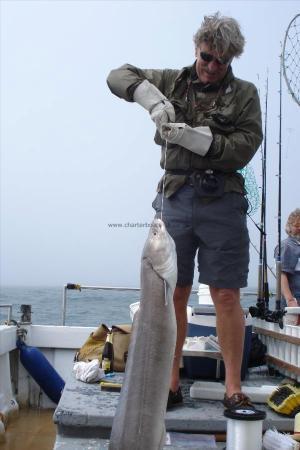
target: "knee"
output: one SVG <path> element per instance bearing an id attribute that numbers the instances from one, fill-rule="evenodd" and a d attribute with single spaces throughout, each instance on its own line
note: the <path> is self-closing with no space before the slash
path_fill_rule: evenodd
<path id="1" fill-rule="evenodd" d="M 240 297 L 238 289 L 229 289 L 215 288 L 211 288 L 211 295 L 216 308 L 216 310 L 222 310 L 223 313 L 231 313 L 236 307 L 241 308 L 240 303 Z"/>

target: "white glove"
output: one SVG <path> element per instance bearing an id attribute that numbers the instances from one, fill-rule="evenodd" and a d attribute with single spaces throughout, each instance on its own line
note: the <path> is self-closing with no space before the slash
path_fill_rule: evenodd
<path id="1" fill-rule="evenodd" d="M 134 101 L 141 105 L 143 107 L 150 113 L 151 118 L 155 123 L 158 130 L 161 131 L 162 124 L 170 122 L 174 122 L 175 118 L 175 111 L 173 106 L 163 94 L 159 90 L 155 85 L 151 84 L 148 80 L 144 80 L 135 90 L 133 96 Z"/>
<path id="2" fill-rule="evenodd" d="M 168 124 L 162 124 L 161 137 L 171 143 L 178 144 L 195 153 L 201 156 L 205 156 L 208 151 L 213 139 L 213 137 L 210 128 L 207 126 L 201 126 L 193 128 L 184 123 L 168 123 Z"/>
<path id="3" fill-rule="evenodd" d="M 99 367 L 99 359 L 95 359 L 91 361 L 87 363 L 88 362 L 78 362 L 74 364 L 73 370 L 75 374 L 76 379 L 88 383 L 96 382 L 97 381 L 104 377 L 105 375 L 104 371 Z"/>

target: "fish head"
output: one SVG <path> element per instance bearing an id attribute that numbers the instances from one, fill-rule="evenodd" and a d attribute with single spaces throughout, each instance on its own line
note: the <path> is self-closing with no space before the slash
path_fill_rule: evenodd
<path id="1" fill-rule="evenodd" d="M 164 261 L 169 254 L 175 251 L 175 244 L 173 240 L 167 231 L 166 227 L 163 221 L 157 218 L 153 220 L 149 232 L 147 240 L 144 247 L 144 252 L 143 256 L 150 258 L 154 262 L 159 264 L 160 262 Z"/>
<path id="2" fill-rule="evenodd" d="M 158 218 L 153 220 L 150 228 L 148 237 L 145 244 L 142 258 L 147 258 L 150 262 L 154 271 L 166 282 L 169 294 L 169 295 L 173 295 L 177 280 L 177 260 L 176 249 L 174 241 L 168 232 L 164 223 L 161 219 Z"/>

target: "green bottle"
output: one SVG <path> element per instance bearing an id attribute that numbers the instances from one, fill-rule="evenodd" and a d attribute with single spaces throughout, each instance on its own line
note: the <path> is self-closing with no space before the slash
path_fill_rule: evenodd
<path id="1" fill-rule="evenodd" d="M 107 335 L 102 355 L 102 361 L 101 366 L 105 373 L 108 373 L 113 372 L 113 366 L 114 352 L 112 340 L 112 334 L 110 331 Z"/>

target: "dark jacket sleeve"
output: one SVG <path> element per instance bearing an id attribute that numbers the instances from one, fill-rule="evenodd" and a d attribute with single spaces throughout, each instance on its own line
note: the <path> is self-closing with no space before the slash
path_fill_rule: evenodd
<path id="1" fill-rule="evenodd" d="M 240 98 L 237 102 L 237 105 L 240 102 L 241 109 L 234 125 L 234 132 L 227 134 L 221 134 L 213 131 L 213 141 L 206 158 L 211 161 L 213 168 L 223 170 L 230 167 L 230 170 L 238 170 L 244 167 L 252 158 L 261 144 L 263 136 L 262 131 L 260 102 L 257 91 L 253 84 L 247 83 L 247 90 L 241 93 Z"/>
<path id="2" fill-rule="evenodd" d="M 168 70 L 145 69 L 141 69 L 129 64 L 125 64 L 119 68 L 112 70 L 107 78 L 107 82 L 108 86 L 112 93 L 121 98 L 132 103 L 133 99 L 133 94 L 136 87 L 142 82 L 146 79 L 153 84 L 163 93 L 165 89 L 165 72 Z"/>

